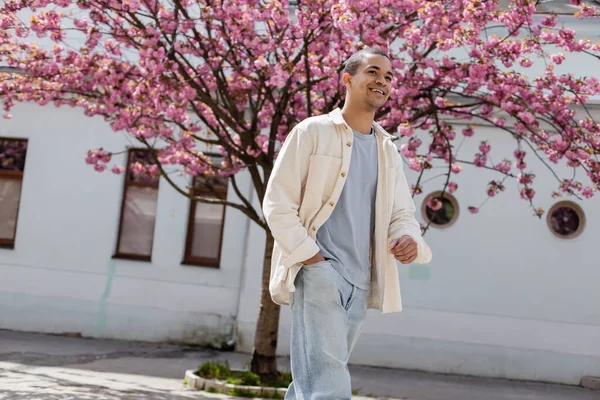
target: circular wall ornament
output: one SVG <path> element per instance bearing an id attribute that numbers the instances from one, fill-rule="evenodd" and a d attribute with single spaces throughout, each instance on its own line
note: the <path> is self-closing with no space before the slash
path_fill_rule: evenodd
<path id="1" fill-rule="evenodd" d="M 422 213 L 423 217 L 432 227 L 441 228 L 447 228 L 453 224 L 457 220 L 459 213 L 458 203 L 455 197 L 447 192 L 442 195 L 442 191 L 435 191 L 437 192 L 430 193 L 424 200 L 422 204 Z"/>
<path id="2" fill-rule="evenodd" d="M 581 207 L 575 203 L 570 201 L 562 201 L 553 205 L 547 215 L 547 224 L 552 233 L 556 236 L 563 239 L 571 239 L 580 235 L 585 226 L 585 215 Z"/>

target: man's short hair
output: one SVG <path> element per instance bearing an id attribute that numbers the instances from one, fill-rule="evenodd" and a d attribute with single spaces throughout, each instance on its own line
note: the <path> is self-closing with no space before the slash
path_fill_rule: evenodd
<path id="1" fill-rule="evenodd" d="M 380 48 L 375 48 L 367 47 L 355 53 L 349 57 L 345 64 L 344 72 L 354 76 L 358 71 L 358 69 L 367 55 L 380 55 L 390 59 L 388 54 Z"/>

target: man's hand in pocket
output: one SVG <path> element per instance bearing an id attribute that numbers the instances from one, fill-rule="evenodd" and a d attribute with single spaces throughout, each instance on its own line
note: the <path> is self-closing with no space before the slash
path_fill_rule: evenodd
<path id="1" fill-rule="evenodd" d="M 309 266 L 315 264 L 319 262 L 325 261 L 325 260 L 321 255 L 319 252 L 312 257 L 304 261 L 303 263 L 305 266 Z"/>

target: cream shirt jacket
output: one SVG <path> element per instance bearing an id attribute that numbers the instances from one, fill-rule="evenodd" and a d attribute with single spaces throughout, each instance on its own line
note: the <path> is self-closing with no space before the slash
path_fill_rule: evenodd
<path id="1" fill-rule="evenodd" d="M 353 140 L 352 130 L 343 119 L 340 108 L 328 114 L 309 118 L 301 122 L 290 132 L 279 153 L 266 189 L 263 205 L 264 216 L 275 240 L 272 258 L 269 290 L 274 302 L 282 305 L 289 304 L 291 293 L 295 291 L 294 282 L 304 260 L 309 259 L 320 251 L 316 243 L 316 233 L 331 215 L 344 187 L 351 159 Z M 428 263 L 432 257 L 431 250 L 421 236 L 420 226 L 414 217 L 415 207 L 403 169 L 403 162 L 389 134 L 375 122 L 373 128 L 377 139 L 378 155 L 378 182 L 376 196 L 376 211 L 371 272 L 371 288 L 369 308 L 377 309 L 384 313 L 401 311 L 402 307 L 396 259 L 388 251 L 389 243 L 394 239 L 408 234 L 418 243 L 418 256 L 415 263 Z"/>

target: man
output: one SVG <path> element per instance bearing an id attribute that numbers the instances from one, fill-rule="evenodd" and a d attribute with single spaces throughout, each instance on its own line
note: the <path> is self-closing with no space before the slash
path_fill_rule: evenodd
<path id="1" fill-rule="evenodd" d="M 404 264 L 430 262 L 431 251 L 421 236 L 420 226 L 414 217 L 415 208 L 403 170 L 402 160 L 390 136 L 374 120 L 375 113 L 389 99 L 393 77 L 390 59 L 382 50 L 369 48 L 352 55 L 346 63 L 342 79 L 346 89 L 346 99 L 342 110 L 337 109 L 329 114 L 305 119 L 292 130 L 281 149 L 268 183 L 263 205 L 265 218 L 275 239 L 270 284 L 272 299 L 279 304 L 290 304 L 292 309 L 291 366 L 293 379 L 285 399 L 350 399 L 352 389 L 347 365 L 348 359 L 357 340 L 368 308 L 389 312 L 401 311 L 401 302 L 396 260 Z"/>

